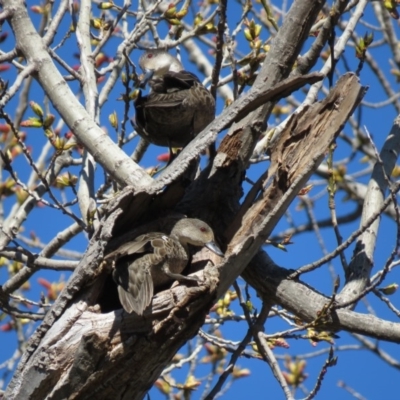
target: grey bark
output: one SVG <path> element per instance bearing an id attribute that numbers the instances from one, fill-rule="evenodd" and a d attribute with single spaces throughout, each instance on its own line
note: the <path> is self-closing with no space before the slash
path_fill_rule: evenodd
<path id="1" fill-rule="evenodd" d="M 33 399 L 88 399 L 141 399 L 179 348 L 196 334 L 213 302 L 225 291 L 240 274 L 262 294 L 298 314 L 307 321 L 311 321 L 328 300 L 299 281 L 290 280 L 285 272 L 270 263 L 260 248 L 300 189 L 319 165 L 328 147 L 338 134 L 365 92 L 351 73 L 343 77 L 325 100 L 306 109 L 294 117 L 274 145 L 269 171 L 249 194 L 243 204 L 239 205 L 243 176 L 254 148 L 276 99 L 265 97 L 260 102 L 234 103 L 228 111 L 234 111 L 234 116 L 223 116 L 215 121 L 216 126 L 204 130 L 180 155 L 176 161 L 154 182 L 135 164 L 117 151 L 118 162 L 103 160 L 100 149 L 114 145 L 101 134 L 80 105 L 72 104 L 68 93 L 55 91 L 55 86 L 65 87 L 55 71 L 51 80 L 42 71 L 43 62 L 48 69 L 48 54 L 39 37 L 34 56 L 22 37 L 22 24 L 29 26 L 22 2 L 3 1 L 4 7 L 11 11 L 9 21 L 21 45 L 20 50 L 37 69 L 39 82 L 45 90 L 54 91 L 54 97 L 50 97 L 70 126 L 74 128 L 82 141 L 98 162 L 120 183 L 134 186 L 127 188 L 110 204 L 90 242 L 88 249 L 72 277 L 41 325 L 30 340 L 15 375 L 6 392 L 6 399 L 28 398 Z M 225 261 L 216 267 L 218 260 L 200 253 L 196 255 L 195 264 L 202 265 L 198 274 L 203 278 L 200 285 L 192 287 L 180 285 L 155 296 L 151 310 L 141 318 L 118 311 L 102 314 L 96 304 L 106 277 L 110 272 L 110 265 L 101 262 L 115 237 L 161 208 L 172 209 L 178 202 L 177 210 L 211 223 L 226 251 Z M 257 98 L 288 76 L 315 19 L 325 2 L 312 0 L 294 3 L 268 54 L 263 67 L 249 95 Z M 378 325 L 381 321 L 340 309 L 326 323 L 334 329 L 347 329 L 372 336 L 381 334 L 388 340 L 400 340 L 400 324 L 381 325 L 381 331 L 368 329 L 368 321 Z M 205 147 L 216 138 L 218 131 L 234 122 L 223 141 L 213 164 L 186 189 L 180 178 L 201 147 Z M 60 105 L 59 96 L 67 96 L 69 108 L 78 107 L 79 115 L 73 114 Z M 94 142 L 83 134 L 89 131 L 96 134 Z M 268 185 L 262 182 L 268 175 Z M 199 192 L 204 200 L 199 204 Z"/>

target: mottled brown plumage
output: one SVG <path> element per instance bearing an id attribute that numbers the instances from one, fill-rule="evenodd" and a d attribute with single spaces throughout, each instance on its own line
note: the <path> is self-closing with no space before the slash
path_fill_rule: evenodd
<path id="1" fill-rule="evenodd" d="M 127 313 L 135 312 L 141 316 L 151 301 L 155 288 L 162 286 L 174 280 L 196 281 L 197 279 L 180 275 L 189 262 L 189 252 L 188 245 L 205 246 L 218 255 L 224 255 L 215 243 L 212 229 L 205 223 L 197 219 L 184 218 L 178 221 L 173 228 L 170 235 L 159 232 L 154 232 L 141 235 L 134 240 L 123 245 L 105 258 L 110 259 L 118 259 L 112 276 L 118 285 L 118 292 L 121 303 Z"/>
<path id="2" fill-rule="evenodd" d="M 137 132 L 151 143 L 159 146 L 172 147 L 184 147 L 215 118 L 215 102 L 213 97 L 194 74 L 183 70 L 182 64 L 173 56 L 160 49 L 145 52 L 139 60 L 139 64 L 146 75 L 143 85 L 148 81 L 152 91 L 146 96 L 139 95 L 135 102 Z"/>

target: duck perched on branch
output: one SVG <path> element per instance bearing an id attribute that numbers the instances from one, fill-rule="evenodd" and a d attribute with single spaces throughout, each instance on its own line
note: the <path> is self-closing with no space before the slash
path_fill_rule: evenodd
<path id="1" fill-rule="evenodd" d="M 140 86 L 144 86 L 148 82 L 152 91 L 146 96 L 139 95 L 135 102 L 136 116 L 136 128 L 139 135 L 155 145 L 169 147 L 184 147 L 215 118 L 215 101 L 212 95 L 202 84 L 196 75 L 184 70 L 179 60 L 162 49 L 146 51 L 140 58 L 139 65 L 146 75 Z"/>
<path id="2" fill-rule="evenodd" d="M 219 256 L 225 256 L 214 241 L 214 235 L 212 229 L 204 222 L 197 219 L 183 218 L 174 225 L 170 235 L 159 232 L 154 232 L 141 235 L 134 240 L 123 245 L 115 251 L 110 254 L 105 258 L 117 260 L 113 273 L 113 277 L 118 286 L 119 299 L 126 312 L 130 313 L 134 312 L 141 316 L 151 302 L 155 288 L 162 286 L 174 280 L 185 281 L 197 281 L 197 279 L 181 275 L 189 261 L 189 245 L 201 247 L 205 246 Z"/>

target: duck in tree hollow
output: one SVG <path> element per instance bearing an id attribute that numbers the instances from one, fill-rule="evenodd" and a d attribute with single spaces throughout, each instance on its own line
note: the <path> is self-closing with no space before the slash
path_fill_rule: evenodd
<path id="1" fill-rule="evenodd" d="M 204 222 L 198 219 L 184 218 L 175 223 L 170 235 L 159 232 L 153 232 L 142 235 L 127 243 L 108 255 L 105 259 L 115 259 L 116 263 L 113 273 L 113 277 L 118 286 L 119 299 L 126 312 L 130 313 L 134 312 L 141 316 L 151 302 L 155 288 L 162 286 L 174 280 L 185 281 L 197 281 L 197 279 L 181 275 L 189 261 L 189 245 L 201 247 L 205 246 L 219 256 L 225 256 L 215 242 L 212 229 Z"/>

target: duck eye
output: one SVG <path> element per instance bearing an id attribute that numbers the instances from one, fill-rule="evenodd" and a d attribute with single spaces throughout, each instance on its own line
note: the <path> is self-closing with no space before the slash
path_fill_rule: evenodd
<path id="1" fill-rule="evenodd" d="M 147 58 L 152 58 L 153 56 L 153 54 L 151 53 L 147 55 Z"/>
<path id="2" fill-rule="evenodd" d="M 203 232 L 207 232 L 207 228 L 205 227 L 200 227 L 200 231 Z"/>

